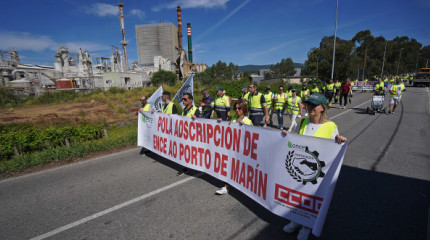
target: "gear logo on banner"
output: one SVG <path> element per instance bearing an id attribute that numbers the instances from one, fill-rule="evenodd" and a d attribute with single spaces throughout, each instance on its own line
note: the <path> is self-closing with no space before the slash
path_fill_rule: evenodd
<path id="1" fill-rule="evenodd" d="M 159 112 L 163 110 L 162 109 L 164 102 L 162 100 L 162 96 L 159 96 L 154 102 L 154 106 L 153 106 L 155 111 Z"/>
<path id="2" fill-rule="evenodd" d="M 286 157 L 285 163 L 285 167 L 290 176 L 297 181 L 301 182 L 305 185 L 307 182 L 311 182 L 313 184 L 318 184 L 318 178 L 323 178 L 325 175 L 322 168 L 326 165 L 324 161 L 318 160 L 319 153 L 316 151 L 311 152 L 307 146 L 302 146 L 294 144 L 288 142 L 289 147 L 296 150 L 289 151 Z"/>

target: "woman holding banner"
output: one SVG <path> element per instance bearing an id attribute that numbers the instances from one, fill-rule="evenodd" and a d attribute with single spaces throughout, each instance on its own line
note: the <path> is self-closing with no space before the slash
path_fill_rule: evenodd
<path id="1" fill-rule="evenodd" d="M 302 119 L 299 125 L 295 128 L 294 132 L 303 135 L 318 137 L 322 138 L 333 139 L 340 144 L 345 142 L 348 140 L 344 137 L 339 135 L 338 129 L 336 124 L 328 119 L 326 114 L 327 110 L 327 98 L 323 94 L 319 93 L 313 93 L 305 102 L 306 109 L 309 114 L 309 118 Z M 302 240 L 307 240 L 311 232 L 311 228 L 303 226 L 298 223 L 291 221 L 290 223 L 284 226 L 283 231 L 287 233 L 292 233 L 300 227 L 301 228 L 298 234 L 297 239 Z M 286 136 L 288 133 L 288 131 L 284 130 L 282 131 Z"/>
<path id="2" fill-rule="evenodd" d="M 248 125 L 253 125 L 252 121 L 246 116 L 248 113 L 248 109 L 247 104 L 242 100 L 238 100 L 240 101 L 236 102 L 234 108 L 236 112 L 236 116 L 235 116 L 230 120 L 233 122 L 237 122 L 241 125 L 245 124 Z M 219 195 L 227 194 L 228 192 L 229 185 L 225 183 L 225 186 L 215 192 Z M 219 118 L 218 117 L 218 121 L 220 121 L 223 119 Z"/>

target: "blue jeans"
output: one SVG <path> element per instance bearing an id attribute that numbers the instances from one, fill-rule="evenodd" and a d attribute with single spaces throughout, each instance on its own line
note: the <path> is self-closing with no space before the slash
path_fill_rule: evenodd
<path id="1" fill-rule="evenodd" d="M 283 114 L 284 110 L 277 109 L 275 110 L 278 118 L 278 128 L 281 128 L 279 129 L 283 128 Z"/>

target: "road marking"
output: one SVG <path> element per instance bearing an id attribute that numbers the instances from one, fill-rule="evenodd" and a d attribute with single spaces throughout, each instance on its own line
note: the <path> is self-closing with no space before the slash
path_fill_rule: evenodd
<path id="1" fill-rule="evenodd" d="M 367 100 L 369 101 L 363 102 L 363 103 L 352 108 L 339 114 L 329 118 L 332 119 L 333 119 L 342 115 L 346 113 L 351 111 L 357 107 L 358 107 L 367 103 L 371 101 L 372 100 Z"/>
<path id="2" fill-rule="evenodd" d="M 41 240 L 49 237 L 77 226 L 89 221 L 110 213 L 140 201 L 150 197 L 167 190 L 187 182 L 201 176 L 205 174 L 201 172 L 182 180 L 171 184 L 141 196 L 115 206 L 86 217 L 74 222 L 61 227 L 49 232 L 36 237 L 29 239 L 32 240 Z"/>

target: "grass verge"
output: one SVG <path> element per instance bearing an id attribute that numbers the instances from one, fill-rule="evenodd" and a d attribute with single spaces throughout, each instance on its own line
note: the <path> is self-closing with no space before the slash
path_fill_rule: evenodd
<path id="1" fill-rule="evenodd" d="M 12 159 L 4 161 L 0 161 L 0 173 L 15 172 L 21 171 L 27 168 L 55 161 L 70 161 L 74 158 L 79 157 L 84 157 L 90 153 L 120 147 L 136 144 L 137 140 L 137 123 L 135 123 L 122 127 L 117 126 L 107 129 L 107 138 L 100 139 L 81 142 L 73 142 L 68 146 L 64 145 L 55 147 L 48 148 L 44 150 L 32 153 L 15 156 Z"/>

